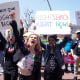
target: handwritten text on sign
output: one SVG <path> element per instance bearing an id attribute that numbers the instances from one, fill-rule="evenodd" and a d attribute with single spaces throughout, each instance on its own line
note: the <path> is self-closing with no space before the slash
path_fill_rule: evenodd
<path id="1" fill-rule="evenodd" d="M 20 16 L 19 5 L 18 1 L 12 1 L 14 2 L 9 2 L 0 4 L 0 29 L 5 30 L 6 29 L 10 29 L 11 28 L 9 24 L 11 20 L 10 15 L 11 12 L 15 12 L 17 14 L 15 15 L 16 21 L 19 21 L 20 20 Z M 20 24 L 19 23 L 19 22 L 16 23 Z"/>
<path id="2" fill-rule="evenodd" d="M 38 11 L 36 14 L 36 22 L 35 23 L 37 27 L 36 29 L 36 33 L 41 34 L 70 34 L 70 27 L 69 29 L 68 25 L 70 22 L 69 12 L 67 11 Z M 67 31 L 64 31 L 65 30 Z"/>
<path id="3" fill-rule="evenodd" d="M 4 15 L 6 14 L 2 14 L 1 16 L 0 14 L 0 20 L 2 28 L 3 27 L 8 25 L 9 27 L 9 23 L 10 15 L 8 14 Z M 16 9 L 15 8 L 14 6 L 13 8 L 1 9 L 0 8 L 0 13 L 9 12 L 10 12 Z"/>

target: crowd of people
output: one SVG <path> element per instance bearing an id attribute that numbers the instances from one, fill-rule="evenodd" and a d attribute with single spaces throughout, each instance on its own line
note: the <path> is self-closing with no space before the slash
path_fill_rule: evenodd
<path id="1" fill-rule="evenodd" d="M 34 34 L 36 33 L 31 34 L 24 39 L 23 34 L 24 30 L 23 25 L 23 23 L 21 20 L 20 22 L 22 25 L 22 27 L 19 33 L 17 23 L 15 19 L 15 12 L 12 12 L 10 15 L 10 16 L 12 20 L 10 23 L 11 26 L 13 30 L 13 33 L 9 33 L 7 37 L 7 41 L 4 37 L 0 31 L 0 55 L 3 54 L 3 59 L 1 60 L 0 61 L 4 63 L 4 65 L 2 64 L 4 70 L 3 75 L 4 73 L 4 80 L 17 80 L 18 76 L 19 78 L 19 80 L 41 80 L 41 78 L 42 56 L 44 59 L 44 80 L 62 80 L 62 76 L 65 74 L 63 73 L 68 71 L 68 63 L 65 63 L 63 57 L 64 56 L 73 56 L 74 58 L 75 63 L 74 64 L 70 64 L 71 66 L 71 72 L 74 73 L 74 80 L 77 80 L 78 69 L 80 61 L 80 30 L 76 32 L 77 38 L 73 40 L 70 35 L 65 36 L 61 43 L 57 43 L 58 39 L 57 40 L 57 35 L 49 35 L 48 38 L 48 44 L 44 44 L 39 36 L 40 35 Z M 61 67 L 64 65 L 65 65 L 65 70 Z M 44 50 L 41 49 L 43 48 Z M 62 54 L 63 51 L 63 56 Z"/>

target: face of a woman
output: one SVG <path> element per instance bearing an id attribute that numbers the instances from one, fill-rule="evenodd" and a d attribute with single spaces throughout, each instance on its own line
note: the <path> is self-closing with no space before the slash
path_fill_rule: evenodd
<path id="1" fill-rule="evenodd" d="M 8 41 L 11 43 L 9 44 L 14 44 L 15 40 L 15 37 L 12 37 L 12 36 L 8 38 Z"/>
<path id="2" fill-rule="evenodd" d="M 53 47 L 56 42 L 54 38 L 49 38 L 48 42 L 50 47 Z"/>
<path id="3" fill-rule="evenodd" d="M 30 36 L 28 42 L 28 43 L 30 46 L 34 46 L 35 48 L 35 46 L 38 42 L 38 40 L 37 35 L 34 35 L 34 34 Z"/>

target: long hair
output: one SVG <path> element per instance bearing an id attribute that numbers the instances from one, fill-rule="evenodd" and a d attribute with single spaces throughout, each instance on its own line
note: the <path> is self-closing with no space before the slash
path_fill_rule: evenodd
<path id="1" fill-rule="evenodd" d="M 35 49 L 36 54 L 40 53 L 41 49 L 40 42 L 40 38 L 37 34 L 33 33 L 34 34 L 31 34 L 27 37 L 25 41 L 27 45 L 29 39 L 32 35 L 36 35 L 37 36 L 37 40 L 38 42 L 35 46 L 34 51 Z"/>

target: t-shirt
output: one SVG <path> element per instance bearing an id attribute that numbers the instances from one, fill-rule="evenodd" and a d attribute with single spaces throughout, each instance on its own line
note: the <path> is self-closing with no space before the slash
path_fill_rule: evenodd
<path id="1" fill-rule="evenodd" d="M 18 67 L 20 67 L 22 69 L 26 69 L 30 71 L 32 71 L 33 70 L 34 60 L 35 55 L 34 54 L 30 54 L 24 57 L 17 63 Z"/>
<path id="2" fill-rule="evenodd" d="M 58 67 L 59 69 L 57 61 L 54 55 L 52 54 L 50 54 L 48 58 L 47 62 L 45 66 L 45 71 L 48 73 L 57 73 L 58 71 Z"/>
<path id="3" fill-rule="evenodd" d="M 15 62 L 14 64 L 13 57 L 15 53 L 15 44 L 10 44 L 7 50 L 6 49 L 5 60 L 5 65 L 4 63 L 5 66 L 3 67 L 8 68 L 17 67 L 16 64 Z"/>
<path id="4" fill-rule="evenodd" d="M 65 46 L 64 49 L 65 51 L 69 51 L 70 53 L 71 49 L 71 45 L 72 41 L 68 41 Z"/>

